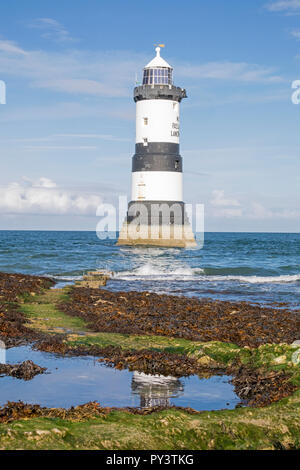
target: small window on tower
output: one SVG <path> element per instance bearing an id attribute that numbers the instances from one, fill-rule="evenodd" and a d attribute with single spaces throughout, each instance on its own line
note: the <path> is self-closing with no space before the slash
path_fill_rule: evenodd
<path id="1" fill-rule="evenodd" d="M 175 169 L 178 169 L 179 167 L 179 160 L 175 160 Z"/>
<path id="2" fill-rule="evenodd" d="M 143 144 L 144 146 L 148 146 L 148 139 L 147 138 L 143 138 Z"/>
<path id="3" fill-rule="evenodd" d="M 143 118 L 144 124 L 144 125 L 148 125 L 148 118 Z"/>

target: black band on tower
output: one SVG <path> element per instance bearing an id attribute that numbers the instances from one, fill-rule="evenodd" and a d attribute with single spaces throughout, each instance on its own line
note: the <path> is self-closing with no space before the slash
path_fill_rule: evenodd
<path id="1" fill-rule="evenodd" d="M 133 157 L 132 162 L 132 172 L 143 171 L 167 171 L 182 172 L 182 158 L 179 154 L 179 145 L 172 143 L 163 143 L 159 142 L 157 143 L 149 143 L 146 147 L 142 144 L 136 144 L 136 153 Z"/>
<path id="2" fill-rule="evenodd" d="M 149 154 L 147 155 L 134 155 L 132 162 L 132 172 L 147 171 L 159 171 L 178 172 L 182 172 L 182 157 L 178 155 L 177 156 L 171 155 L 163 155 Z"/>
<path id="3" fill-rule="evenodd" d="M 142 85 L 134 88 L 134 100 L 135 102 L 143 100 L 161 99 L 174 101 L 181 102 L 182 99 L 187 97 L 186 90 L 179 87 L 175 87 L 174 85 Z"/>
<path id="4" fill-rule="evenodd" d="M 183 225 L 188 223 L 187 216 L 185 210 L 185 204 L 181 201 L 130 201 L 128 205 L 127 222 L 131 223 L 137 216 L 139 224 L 144 225 Z"/>
<path id="5" fill-rule="evenodd" d="M 149 142 L 146 146 L 142 143 L 137 143 L 135 147 L 135 150 L 136 154 L 170 154 L 179 155 L 179 144 L 167 142 Z"/>

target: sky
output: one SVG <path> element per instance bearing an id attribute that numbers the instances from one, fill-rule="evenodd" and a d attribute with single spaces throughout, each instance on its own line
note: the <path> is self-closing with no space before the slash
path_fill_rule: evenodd
<path id="1" fill-rule="evenodd" d="M 12 0 L 1 4 L 0 37 L 0 80 L 6 83 L 6 104 L 0 104 L 0 229 L 49 230 L 95 230 L 99 218 L 95 216 L 97 206 L 102 202 L 115 204 L 119 196 L 130 195 L 131 163 L 135 141 L 135 105 L 132 97 L 136 79 L 141 79 L 143 67 L 155 56 L 154 44 L 165 43 L 162 55 L 174 68 L 174 84 L 187 89 L 188 98 L 181 104 L 181 153 L 184 164 L 184 200 L 189 203 L 205 205 L 205 231 L 300 232 L 300 105 L 292 103 L 292 83 L 300 78 L 300 0 L 189 0 L 183 1 L 89 0 Z"/>

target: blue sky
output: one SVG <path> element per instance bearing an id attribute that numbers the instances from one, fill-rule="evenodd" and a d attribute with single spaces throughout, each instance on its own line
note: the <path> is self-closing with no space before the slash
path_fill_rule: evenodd
<path id="1" fill-rule="evenodd" d="M 0 79 L 7 83 L 7 105 L 0 105 L 0 229 L 95 229 L 97 219 L 94 214 L 99 201 L 115 202 L 118 195 L 130 194 L 131 158 L 134 152 L 135 128 L 135 106 L 132 96 L 136 73 L 141 77 L 141 69 L 154 55 L 154 43 L 161 42 L 167 44 L 161 55 L 174 67 L 175 84 L 186 88 L 188 95 L 181 108 L 181 151 L 184 161 L 185 202 L 205 203 L 206 231 L 300 231 L 300 107 L 291 102 L 292 82 L 300 79 L 300 0 L 227 0 L 147 1 L 57 0 L 12 0 L 1 5 L 0 52 Z"/>

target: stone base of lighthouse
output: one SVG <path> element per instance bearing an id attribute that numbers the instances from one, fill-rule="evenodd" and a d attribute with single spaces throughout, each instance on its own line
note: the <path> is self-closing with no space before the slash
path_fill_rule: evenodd
<path id="1" fill-rule="evenodd" d="M 138 245 L 149 246 L 172 247 L 188 248 L 197 246 L 193 232 L 184 208 L 184 203 L 173 203 L 169 202 L 159 203 L 156 201 L 143 203 L 132 201 L 129 205 L 127 216 L 120 231 L 117 245 L 138 246 Z"/>
<path id="2" fill-rule="evenodd" d="M 151 232 L 153 231 L 153 227 L 145 226 L 140 226 L 141 236 L 135 237 L 130 234 L 130 225 L 125 221 L 119 235 L 117 245 L 127 245 L 136 246 L 141 245 L 148 246 L 171 247 L 189 248 L 197 246 L 193 232 L 190 225 L 181 226 L 181 230 L 183 234 L 180 238 L 175 234 L 171 226 L 169 237 L 164 237 L 162 234 L 170 228 L 168 226 L 160 227 L 160 231 L 159 236 L 153 236 Z"/>

